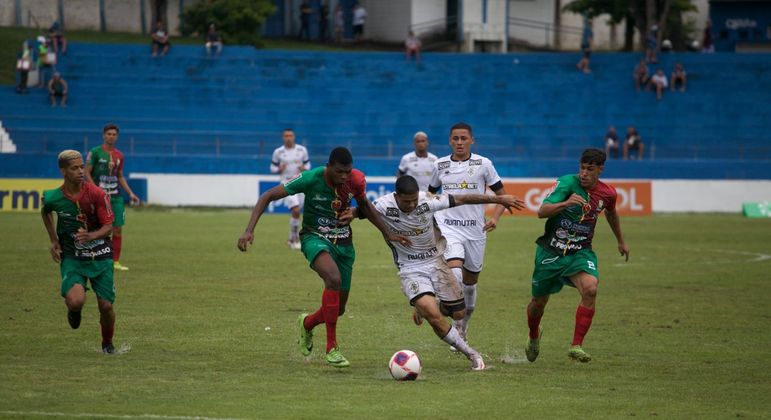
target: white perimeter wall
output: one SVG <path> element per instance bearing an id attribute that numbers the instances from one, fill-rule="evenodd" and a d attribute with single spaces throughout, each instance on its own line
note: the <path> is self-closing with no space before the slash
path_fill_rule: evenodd
<path id="1" fill-rule="evenodd" d="M 367 13 L 366 23 L 364 29 L 364 38 L 372 40 L 390 42 L 403 42 L 407 36 L 411 22 L 412 11 L 411 10 L 411 0 L 391 0 L 387 1 L 369 0 L 361 2 Z M 417 0 L 420 1 L 430 1 L 428 0 Z"/>
<path id="2" fill-rule="evenodd" d="M 268 175 L 195 175 L 135 173 L 130 175 L 130 179 L 147 179 L 148 199 L 149 204 L 176 206 L 216 206 L 229 207 L 254 206 L 260 193 L 259 181 L 278 181 L 279 177 Z M 652 206 L 654 212 L 725 212 L 732 213 L 741 212 L 743 202 L 771 200 L 771 180 L 746 181 L 742 180 L 652 180 Z M 553 182 L 552 178 L 530 179 L 505 178 L 504 182 Z M 390 177 L 368 177 L 368 182 L 392 184 L 396 178 Z M 374 195 L 376 191 L 368 191 L 368 195 Z"/>

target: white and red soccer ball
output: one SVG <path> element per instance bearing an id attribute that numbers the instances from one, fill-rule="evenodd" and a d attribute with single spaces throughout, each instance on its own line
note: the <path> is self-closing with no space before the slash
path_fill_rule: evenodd
<path id="1" fill-rule="evenodd" d="M 394 379 L 402 381 L 414 380 L 417 379 L 421 372 L 422 368 L 422 364 L 417 354 L 410 350 L 401 350 L 395 353 L 394 353 L 389 362 L 388 366 L 391 374 Z"/>

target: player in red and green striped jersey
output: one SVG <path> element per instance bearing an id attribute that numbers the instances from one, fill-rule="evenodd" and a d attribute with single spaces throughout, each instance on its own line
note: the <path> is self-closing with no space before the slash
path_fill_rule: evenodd
<path id="1" fill-rule="evenodd" d="M 575 327 L 572 345 L 568 354 L 571 359 L 581 362 L 590 362 L 591 356 L 582 349 L 584 338 L 590 327 L 594 314 L 599 275 L 596 256 L 592 249 L 592 240 L 596 223 L 601 212 L 605 211 L 605 216 L 618 242 L 618 251 L 629 260 L 629 249 L 624 241 L 619 218 L 615 208 L 617 196 L 615 189 L 599 180 L 606 158 L 605 153 L 598 149 L 586 149 L 581 156 L 579 173 L 560 177 L 549 196 L 544 200 L 538 212 L 539 218 L 547 218 L 544 235 L 537 239 L 534 271 L 532 277 L 532 299 L 527 308 L 529 335 L 525 349 L 527 359 L 532 362 L 538 357 L 541 332 L 540 321 L 550 295 L 559 292 L 564 285 L 574 286 L 582 297 L 575 316 Z"/>
<path id="2" fill-rule="evenodd" d="M 352 270 L 355 259 L 351 228 L 349 224 L 352 214 L 350 206 L 352 199 L 356 200 L 360 214 L 376 226 L 387 240 L 410 244 L 409 238 L 390 232 L 366 196 L 364 174 L 353 168 L 353 157 L 346 148 L 338 147 L 331 152 L 327 165 L 303 172 L 297 177 L 262 194 L 254 208 L 245 231 L 236 242 L 242 252 L 254 241 L 254 229 L 269 203 L 294 194 L 305 193 L 305 199 L 300 236 L 301 250 L 313 269 L 324 282 L 321 308 L 309 315 L 302 314 L 298 317 L 299 345 L 302 354 L 307 357 L 313 349 L 312 332 L 313 328 L 323 323 L 326 328 L 326 362 L 336 368 L 348 367 L 350 363 L 339 350 L 336 339 L 336 325 L 338 317 L 344 313 L 351 285 Z"/>
<path id="3" fill-rule="evenodd" d="M 124 271 L 129 269 L 120 263 L 120 259 L 122 247 L 122 227 L 125 222 L 125 207 L 123 198 L 118 190 L 118 186 L 128 193 L 132 204 L 139 204 L 139 199 L 130 188 L 123 174 L 123 170 L 125 158 L 123 153 L 115 147 L 119 132 L 119 126 L 108 122 L 103 128 L 103 144 L 90 150 L 86 160 L 86 179 L 103 189 L 110 198 L 111 203 L 115 217 L 112 233 L 114 269 Z"/>
<path id="4" fill-rule="evenodd" d="M 68 310 L 68 320 L 71 327 L 77 330 L 81 321 L 81 311 L 84 304 L 88 280 L 96 295 L 99 309 L 102 338 L 102 351 L 111 355 L 115 350 L 112 341 L 115 323 L 115 315 L 113 307 L 115 292 L 113 280 L 112 247 L 110 236 L 114 217 L 107 194 L 92 183 L 84 182 L 84 166 L 81 154 L 73 150 L 65 150 L 59 154 L 58 164 L 64 179 L 63 185 L 56 189 L 45 191 L 43 195 L 42 218 L 51 242 L 51 254 L 54 261 L 59 263 L 62 277 L 61 292 Z M 54 213 L 56 213 L 56 227 L 54 228 Z"/>

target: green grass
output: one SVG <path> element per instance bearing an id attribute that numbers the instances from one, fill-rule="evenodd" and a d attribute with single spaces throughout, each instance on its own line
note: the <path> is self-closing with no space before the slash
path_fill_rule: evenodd
<path id="1" fill-rule="evenodd" d="M 20 51 L 23 40 L 34 39 L 39 35 L 47 35 L 46 31 L 20 27 L 0 27 L 0 85 L 10 85 L 15 83 L 15 66 L 17 55 Z M 66 31 L 67 42 L 79 42 L 121 44 L 150 44 L 148 35 L 132 33 L 88 31 Z M 323 51 L 343 51 L 343 49 L 333 45 L 314 43 L 285 39 L 264 39 L 262 48 L 267 49 L 277 49 Z M 194 37 L 171 37 L 172 45 L 202 45 L 202 39 Z"/>
<path id="2" fill-rule="evenodd" d="M 99 354 L 98 312 L 90 292 L 81 329 L 73 331 L 67 326 L 58 270 L 47 254 L 47 240 L 39 215 L 0 213 L 0 417 L 37 417 L 30 412 L 259 418 L 623 418 L 634 417 L 687 418 L 771 417 L 771 294 L 769 249 L 771 220 L 748 220 L 734 215 L 660 215 L 648 218 L 627 218 L 621 221 L 631 249 L 631 262 L 623 264 L 606 223 L 598 227 L 596 246 L 602 278 L 596 318 L 584 344 L 595 360 L 584 366 L 567 360 L 578 294 L 570 288 L 553 297 L 546 311 L 540 359 L 533 364 L 524 362 L 525 316 L 535 239 L 542 231 L 543 221 L 527 218 L 507 219 L 489 237 L 485 269 L 481 277 L 478 306 L 470 327 L 470 342 L 487 356 L 489 371 L 470 372 L 468 362 L 435 337 L 427 325 L 417 328 L 410 321 L 410 309 L 400 290 L 388 248 L 367 222 L 355 222 L 357 259 L 348 311 L 338 324 L 339 342 L 352 367 L 337 371 L 321 362 L 324 328 L 317 328 L 314 353 L 306 360 L 296 348 L 296 317 L 299 312 L 315 310 L 320 302 L 321 282 L 298 253 L 284 248 L 287 217 L 267 215 L 258 227 L 259 241 L 244 255 L 234 245 L 248 218 L 247 211 L 138 211 L 130 208 L 125 229 L 123 262 L 132 270 L 115 274 L 118 292 L 116 345 L 131 349 L 118 357 Z M 392 381 L 385 366 L 392 352 L 404 348 L 415 350 L 424 361 L 423 377 L 412 384 Z"/>

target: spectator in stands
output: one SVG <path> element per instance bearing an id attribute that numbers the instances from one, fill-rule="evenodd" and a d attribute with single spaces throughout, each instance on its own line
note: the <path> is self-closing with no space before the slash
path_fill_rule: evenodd
<path id="1" fill-rule="evenodd" d="M 654 64 L 658 63 L 657 57 L 658 43 L 658 32 L 659 28 L 656 24 L 652 24 L 646 36 L 646 62 Z"/>
<path id="2" fill-rule="evenodd" d="M 21 51 L 18 53 L 16 66 L 19 77 L 19 83 L 16 88 L 17 93 L 27 93 L 27 88 L 29 71 L 31 70 L 33 61 L 32 58 L 32 52 L 27 41 L 23 42 Z"/>
<path id="3" fill-rule="evenodd" d="M 344 30 L 344 25 L 345 23 L 343 9 L 341 4 L 337 4 L 334 13 L 335 35 L 335 43 L 342 43 Z"/>
<path id="4" fill-rule="evenodd" d="M 650 78 L 648 67 L 644 58 L 642 58 L 634 70 L 633 75 L 636 91 L 640 91 L 641 87 L 646 87 L 649 82 Z"/>
<path id="5" fill-rule="evenodd" d="M 674 68 L 671 74 L 670 86 L 672 91 L 676 89 L 678 84 L 680 84 L 680 92 L 686 92 L 687 76 L 686 71 L 681 63 L 676 63 Z"/>
<path id="6" fill-rule="evenodd" d="M 219 56 L 223 48 L 223 44 L 220 36 L 216 29 L 216 25 L 212 23 L 209 27 L 206 37 L 206 41 L 205 46 L 208 57 L 214 54 Z"/>
<path id="7" fill-rule="evenodd" d="M 617 131 L 615 127 L 611 125 L 608 130 L 605 136 L 605 150 L 606 156 L 611 156 L 611 152 L 615 158 L 619 158 L 620 148 L 620 143 L 618 137 Z"/>
<path id="8" fill-rule="evenodd" d="M 412 56 L 415 55 L 416 62 L 420 62 L 421 56 L 422 43 L 419 38 L 415 35 L 414 31 L 410 30 L 407 38 L 405 41 L 405 52 L 406 60 L 410 61 Z"/>
<path id="9" fill-rule="evenodd" d="M 323 43 L 327 40 L 328 25 L 329 17 L 329 7 L 327 3 L 323 2 L 320 7 L 318 20 L 319 22 L 319 41 Z"/>
<path id="10" fill-rule="evenodd" d="M 706 20 L 705 27 L 703 32 L 702 43 L 702 53 L 714 53 L 714 47 L 712 33 L 712 25 L 710 20 Z"/>
<path id="11" fill-rule="evenodd" d="M 663 70 L 664 69 L 658 69 L 656 73 L 651 77 L 649 84 L 649 88 L 654 88 L 656 92 L 656 96 L 657 100 L 661 100 L 663 93 L 668 87 L 668 80 Z"/>
<path id="12" fill-rule="evenodd" d="M 51 48 L 46 38 L 42 35 L 37 37 L 37 56 L 36 63 L 38 70 L 38 79 L 39 77 L 38 88 L 44 88 L 48 75 L 53 69 L 53 67 L 56 63 L 56 53 Z"/>
<path id="13" fill-rule="evenodd" d="M 591 47 L 593 38 L 592 23 L 591 19 L 584 19 L 584 27 L 582 36 L 581 47 L 583 54 L 582 58 L 580 60 L 576 65 L 579 71 L 581 71 L 587 74 L 592 73 L 589 64 L 592 51 Z"/>
<path id="14" fill-rule="evenodd" d="M 361 41 L 363 37 L 364 33 L 364 28 L 367 16 L 367 12 L 361 4 L 357 3 L 353 10 L 353 28 L 354 36 L 356 41 Z"/>
<path id="15" fill-rule="evenodd" d="M 54 72 L 52 79 L 48 83 L 48 90 L 51 103 L 51 106 L 54 107 L 57 105 L 56 98 L 60 98 L 60 104 L 62 107 L 66 107 L 68 91 L 68 87 L 67 83 L 61 76 L 59 72 Z"/>
<path id="16" fill-rule="evenodd" d="M 154 57 L 158 56 L 160 49 L 160 55 L 165 56 L 168 52 L 170 47 L 170 43 L 168 34 L 163 25 L 163 21 L 160 20 L 156 22 L 156 26 L 155 30 L 152 34 L 152 56 Z"/>
<path id="17" fill-rule="evenodd" d="M 302 40 L 306 40 L 310 39 L 310 32 L 309 28 L 311 16 L 313 11 L 311 6 L 307 0 L 303 0 L 299 6 L 301 27 L 298 37 Z"/>
<path id="18" fill-rule="evenodd" d="M 630 152 L 636 153 L 636 158 L 641 160 L 643 158 L 644 146 L 641 137 L 637 131 L 634 126 L 629 126 L 627 130 L 626 140 L 624 144 L 623 153 L 624 160 L 628 160 L 630 157 Z M 634 155 L 632 158 L 635 159 Z"/>
<path id="19" fill-rule="evenodd" d="M 49 38 L 55 53 L 60 53 L 65 56 L 67 52 L 67 42 L 64 37 L 62 28 L 58 21 L 55 21 L 49 29 Z"/>

